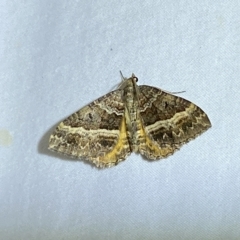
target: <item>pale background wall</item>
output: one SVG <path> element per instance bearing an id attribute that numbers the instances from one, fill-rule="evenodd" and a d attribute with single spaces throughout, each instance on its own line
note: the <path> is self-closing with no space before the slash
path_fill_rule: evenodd
<path id="1" fill-rule="evenodd" d="M 0 4 L 0 104 L 1 113 L 0 122 L 0 231 L 1 239 L 172 239 L 240 239 L 240 167 L 239 148 L 240 142 L 239 131 L 240 106 L 240 4 L 238 0 L 214 1 L 208 0 L 196 1 L 180 0 L 116 1 L 102 0 L 96 1 L 72 0 L 12 1 L 2 0 Z M 81 161 L 71 161 L 52 153 L 47 150 L 48 139 L 51 132 L 61 120 L 88 103 L 114 89 L 120 81 L 119 69 L 128 77 L 134 72 L 138 76 L 140 84 L 152 85 L 172 92 L 186 90 L 181 96 L 194 102 L 207 112 L 212 122 L 213 127 L 199 138 L 183 147 L 180 151 L 165 160 L 153 162 L 145 161 L 140 155 L 132 154 L 126 161 L 111 169 L 99 170 Z"/>

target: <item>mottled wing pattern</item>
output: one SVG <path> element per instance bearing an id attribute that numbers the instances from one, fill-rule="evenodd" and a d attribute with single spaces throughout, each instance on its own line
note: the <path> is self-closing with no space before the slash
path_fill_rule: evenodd
<path id="1" fill-rule="evenodd" d="M 196 105 L 184 99 L 165 92 L 157 88 L 143 85 L 139 87 L 139 110 L 145 136 L 140 138 L 139 152 L 150 159 L 157 159 L 166 157 L 172 154 L 184 144 L 195 138 L 212 126 L 205 112 Z"/>
<path id="2" fill-rule="evenodd" d="M 99 167 L 110 167 L 125 159 L 130 153 L 130 148 L 127 140 L 126 129 L 126 125 L 124 117 L 124 104 L 122 98 L 122 90 L 120 89 L 107 94 L 76 112 L 60 123 L 50 137 L 49 144 L 49 149 L 76 158 L 86 159 L 94 163 Z"/>

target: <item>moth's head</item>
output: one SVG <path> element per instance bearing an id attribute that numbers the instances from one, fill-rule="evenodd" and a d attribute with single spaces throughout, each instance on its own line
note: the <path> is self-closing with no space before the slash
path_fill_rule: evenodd
<path id="1" fill-rule="evenodd" d="M 136 77 L 134 73 L 132 73 L 131 79 L 134 81 L 136 82 L 134 83 L 138 82 L 138 78 Z"/>
<path id="2" fill-rule="evenodd" d="M 126 87 L 126 85 L 130 84 L 129 83 L 129 81 L 134 83 L 132 84 L 136 84 L 137 81 L 138 83 L 138 79 L 134 74 L 134 73 L 131 74 L 133 75 L 129 78 L 124 77 L 121 71 L 120 72 L 120 73 L 122 80 L 118 88 L 121 88 L 122 89 Z"/>
<path id="3" fill-rule="evenodd" d="M 136 81 L 134 82 L 138 82 L 138 79 L 133 72 L 132 74 L 133 75 L 129 78 L 124 77 L 121 71 L 120 70 L 121 79 L 122 77 L 122 82 L 126 81 L 127 80 L 131 80 L 129 79 Z"/>

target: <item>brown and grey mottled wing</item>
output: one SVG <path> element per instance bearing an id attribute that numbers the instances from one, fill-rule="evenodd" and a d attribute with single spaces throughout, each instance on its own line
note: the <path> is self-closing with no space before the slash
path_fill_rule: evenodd
<path id="1" fill-rule="evenodd" d="M 120 89 L 108 94 L 98 99 L 76 112 L 60 123 L 49 139 L 49 149 L 76 158 L 80 158 L 88 160 L 94 163 L 99 167 L 110 167 L 125 159 L 130 153 L 130 148 L 127 139 L 126 126 L 124 116 L 124 104 L 122 98 L 122 90 Z"/>
<path id="2" fill-rule="evenodd" d="M 142 85 L 143 86 L 139 86 L 139 109 L 145 135 L 144 141 L 143 138 L 139 140 L 140 144 L 139 149 L 140 153 L 151 159 L 157 159 L 166 157 L 172 154 L 184 144 L 195 138 L 212 126 L 206 113 L 196 105 L 180 97 L 172 95 L 154 87 Z"/>

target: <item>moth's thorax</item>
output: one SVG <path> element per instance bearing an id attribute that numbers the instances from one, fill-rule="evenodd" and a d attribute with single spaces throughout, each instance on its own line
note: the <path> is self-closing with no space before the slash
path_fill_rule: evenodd
<path id="1" fill-rule="evenodd" d="M 138 104 L 139 104 L 138 99 L 138 87 L 136 83 L 136 79 L 135 77 L 131 77 L 131 78 L 125 80 L 124 93 L 123 98 L 124 96 L 125 110 L 125 115 L 127 130 L 128 138 L 132 151 L 137 152 L 138 150 L 138 146 L 137 141 L 138 131 L 141 126 L 140 125 L 139 117 Z"/>
<path id="2" fill-rule="evenodd" d="M 123 94 L 124 101 L 130 113 L 135 112 L 138 103 L 137 98 L 137 86 L 135 80 L 132 78 L 130 78 L 124 81 L 126 81 L 124 88 L 124 96 Z"/>

